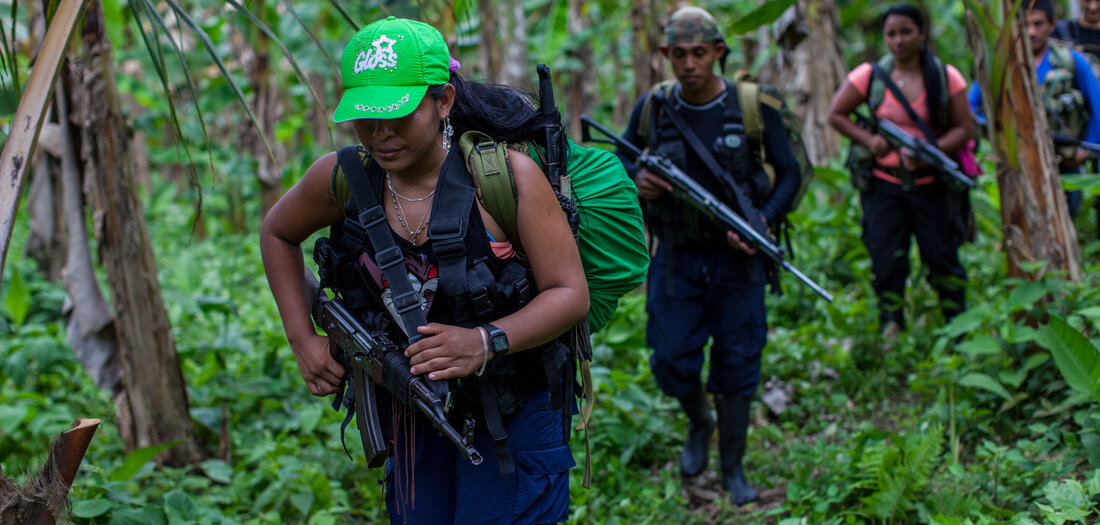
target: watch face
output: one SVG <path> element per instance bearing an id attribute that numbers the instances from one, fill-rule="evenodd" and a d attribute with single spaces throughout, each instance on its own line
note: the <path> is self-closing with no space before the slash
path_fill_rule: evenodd
<path id="1" fill-rule="evenodd" d="M 508 350 L 508 344 L 506 335 L 502 333 L 494 335 L 491 339 L 492 348 L 495 353 L 502 352 Z"/>

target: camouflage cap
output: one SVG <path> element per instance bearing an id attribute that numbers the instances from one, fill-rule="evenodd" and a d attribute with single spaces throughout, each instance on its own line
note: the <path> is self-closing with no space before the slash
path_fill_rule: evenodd
<path id="1" fill-rule="evenodd" d="M 680 43 L 711 42 L 719 41 L 726 42 L 715 20 L 710 13 L 700 7 L 686 6 L 675 11 L 665 25 L 666 46 Z"/>

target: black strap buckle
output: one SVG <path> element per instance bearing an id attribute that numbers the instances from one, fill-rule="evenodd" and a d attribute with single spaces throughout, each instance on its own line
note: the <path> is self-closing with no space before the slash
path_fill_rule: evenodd
<path id="1" fill-rule="evenodd" d="M 376 262 L 383 271 L 398 265 L 403 261 L 403 255 L 399 247 L 395 245 L 378 252 L 375 257 Z"/>
<path id="2" fill-rule="evenodd" d="M 379 205 L 377 205 L 360 211 L 358 220 L 367 230 L 386 220 L 384 209 Z"/>
<path id="3" fill-rule="evenodd" d="M 420 297 L 418 293 L 414 291 L 410 291 L 393 297 L 393 304 L 396 310 L 400 314 L 404 314 L 416 308 L 420 308 Z"/>

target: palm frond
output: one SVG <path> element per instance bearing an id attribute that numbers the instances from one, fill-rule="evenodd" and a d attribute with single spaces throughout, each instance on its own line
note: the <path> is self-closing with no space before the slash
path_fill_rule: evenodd
<path id="1" fill-rule="evenodd" d="M 352 27 L 355 31 L 359 29 L 363 26 L 349 14 L 337 0 L 330 0 L 330 3 L 342 16 Z"/>
<path id="2" fill-rule="evenodd" d="M 286 8 L 288 13 L 297 21 L 301 28 L 306 34 L 315 44 L 320 51 L 323 57 L 330 66 L 336 76 L 340 76 L 340 68 L 328 53 L 320 41 L 309 27 L 301 18 L 288 0 L 279 0 L 282 5 Z"/>
<path id="3" fill-rule="evenodd" d="M 168 104 L 169 113 L 174 129 L 182 144 L 182 149 L 188 160 L 189 168 L 189 182 L 196 187 L 201 187 L 194 160 L 187 145 L 175 104 L 171 103 L 172 95 L 162 44 L 158 36 L 160 31 L 168 35 L 168 29 L 150 0 L 137 0 L 141 3 L 135 5 L 135 0 L 129 0 L 129 5 L 156 72 Z M 180 60 L 194 104 L 198 113 L 199 121 L 203 121 L 201 110 L 198 105 L 195 87 L 190 77 L 183 53 L 171 38 L 169 39 Z M 211 149 L 209 138 L 204 123 L 202 127 L 208 153 Z M 142 22 L 142 12 L 148 20 L 153 33 L 149 33 Z M 209 162 L 213 170 L 212 153 Z"/>
<path id="4" fill-rule="evenodd" d="M 261 124 L 249 105 L 248 101 L 239 85 L 216 51 L 216 47 L 209 37 L 187 12 L 183 10 L 175 0 L 164 0 L 176 15 L 178 19 L 188 26 L 194 36 L 202 42 L 202 46 L 218 68 L 227 82 L 232 88 L 261 140 L 271 160 L 277 165 L 278 163 L 266 135 L 263 131 Z"/>
<path id="5" fill-rule="evenodd" d="M 313 98 L 316 106 L 323 115 L 327 111 L 309 79 L 301 69 L 298 63 L 290 52 L 282 42 L 269 27 L 265 24 L 250 11 L 235 0 L 225 0 L 232 6 L 269 37 L 274 42 L 278 45 L 302 82 L 307 87 Z M 329 129 L 330 142 L 336 144 L 330 128 Z"/>

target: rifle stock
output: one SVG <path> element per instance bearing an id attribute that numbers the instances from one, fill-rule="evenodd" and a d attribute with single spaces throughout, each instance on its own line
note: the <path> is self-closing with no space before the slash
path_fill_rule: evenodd
<path id="1" fill-rule="evenodd" d="M 359 429 L 368 466 L 372 468 L 382 466 L 390 454 L 378 417 L 377 408 L 376 383 L 383 385 L 392 396 L 406 406 L 424 415 L 438 431 L 455 444 L 466 459 L 476 466 L 484 459 L 472 445 L 474 423 L 467 418 L 461 435 L 449 422 L 446 415 L 446 403 L 432 390 L 424 379 L 411 374 L 409 361 L 399 347 L 382 334 L 368 331 L 339 299 L 329 299 L 321 290 L 312 272 L 306 269 L 307 298 L 313 298 L 310 310 L 314 320 L 329 337 L 333 358 L 350 371 L 355 405 L 356 422 Z"/>
<path id="2" fill-rule="evenodd" d="M 884 138 L 895 148 L 906 148 L 913 152 L 916 158 L 936 168 L 950 177 L 952 182 L 959 184 L 969 189 L 974 188 L 976 184 L 974 180 L 963 172 L 957 163 L 936 146 L 921 138 L 910 134 L 891 121 L 885 120 L 877 120 L 872 125 L 871 120 L 857 112 L 856 117 L 859 122 Z"/>
<path id="3" fill-rule="evenodd" d="M 683 171 L 664 156 L 648 154 L 585 115 L 581 118 L 582 126 L 582 140 L 586 142 L 606 143 L 619 147 L 632 161 L 658 175 L 670 183 L 690 203 L 696 206 L 708 216 L 736 233 L 783 269 L 789 272 L 823 298 L 831 303 L 833 296 L 799 270 L 787 260 L 785 250 L 773 242 L 766 233 L 759 232 L 742 217 L 688 176 Z M 591 136 L 590 128 L 598 131 L 609 139 L 600 139 Z"/>

